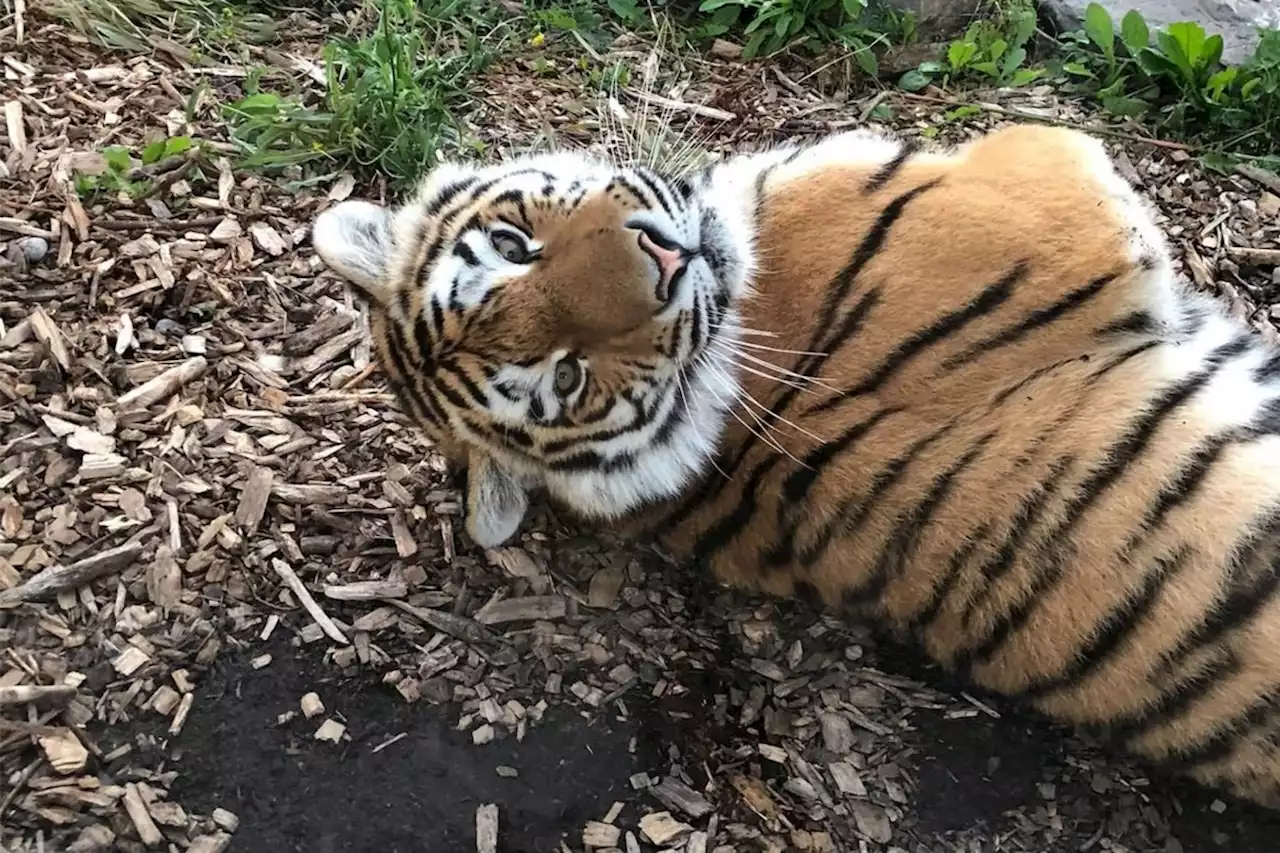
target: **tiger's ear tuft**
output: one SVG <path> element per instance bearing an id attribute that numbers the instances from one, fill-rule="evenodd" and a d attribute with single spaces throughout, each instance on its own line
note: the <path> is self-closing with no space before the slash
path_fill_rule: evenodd
<path id="1" fill-rule="evenodd" d="M 392 213 L 386 208 L 366 201 L 352 200 L 342 202 L 319 214 L 312 227 L 312 244 L 317 253 L 329 268 L 344 278 L 379 305 L 389 300 L 387 275 L 392 247 Z"/>
<path id="2" fill-rule="evenodd" d="M 529 504 L 527 493 L 519 482 L 488 455 L 472 450 L 470 454 L 466 472 L 467 498 L 466 530 L 473 541 L 484 548 L 497 547 L 514 535 L 523 519 Z"/>

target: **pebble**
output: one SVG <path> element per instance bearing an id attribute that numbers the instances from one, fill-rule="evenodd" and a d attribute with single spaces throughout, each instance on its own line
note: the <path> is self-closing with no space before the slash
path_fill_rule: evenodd
<path id="1" fill-rule="evenodd" d="M 25 236 L 16 241 L 28 263 L 40 263 L 47 255 L 50 248 L 47 240 L 38 236 Z"/>

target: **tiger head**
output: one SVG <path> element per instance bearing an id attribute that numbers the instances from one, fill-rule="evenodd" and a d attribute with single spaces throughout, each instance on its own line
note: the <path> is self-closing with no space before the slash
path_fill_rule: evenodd
<path id="1" fill-rule="evenodd" d="M 577 153 L 522 157 L 493 167 L 441 164 L 427 176 L 415 200 L 393 209 L 361 201 L 345 201 L 323 212 L 313 224 L 313 244 L 322 261 L 366 296 L 378 361 L 403 407 L 455 464 L 466 466 L 468 534 L 484 548 L 499 544 L 515 533 L 528 507 L 528 492 L 541 488 L 585 518 L 614 519 L 681 492 L 709 466 L 738 386 L 723 347 L 735 334 L 737 307 L 752 274 L 751 184 L 722 169 L 668 179 L 649 168 L 616 166 Z"/>

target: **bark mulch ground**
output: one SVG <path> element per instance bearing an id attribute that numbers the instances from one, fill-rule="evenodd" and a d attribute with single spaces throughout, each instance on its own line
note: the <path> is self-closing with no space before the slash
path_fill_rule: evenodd
<path id="1" fill-rule="evenodd" d="M 399 414 L 374 370 L 360 309 L 307 246 L 307 226 L 321 206 L 355 191 L 349 175 L 311 184 L 234 169 L 216 103 L 239 92 L 245 69 L 189 67 L 167 51 L 139 59 L 108 54 L 29 14 L 23 44 L 4 29 L 0 201 L 0 844 L 7 851 L 566 851 L 841 851 L 911 853 L 1010 851 L 1270 852 L 1280 819 L 1149 773 L 1091 743 L 952 685 L 911 654 L 861 628 L 801 607 L 721 590 L 682 566 L 539 509 L 516 545 L 483 553 L 462 536 L 458 501 L 429 445 Z M 713 54 L 674 62 L 657 87 L 675 127 L 717 149 L 881 121 L 908 135 L 954 140 L 1027 115 L 1092 127 L 1098 120 L 1049 88 L 971 95 L 989 107 L 957 116 L 944 95 L 848 94 L 837 74 L 739 63 Z M 1158 203 L 1187 277 L 1226 300 L 1263 335 L 1276 337 L 1280 187 L 1203 171 L 1188 151 L 1112 126 L 1114 151 L 1126 175 Z M 489 71 L 468 122 L 495 154 L 522 147 L 548 127 L 569 144 L 600 138 L 593 96 L 573 73 L 550 77 L 516 59 Z M 140 198 L 77 195 L 72 176 L 102 170 L 102 147 L 183 134 L 205 141 L 202 149 L 136 175 L 153 189 Z M 612 51 L 641 67 L 648 48 L 625 36 Z M 320 40 L 294 46 L 318 59 Z"/>

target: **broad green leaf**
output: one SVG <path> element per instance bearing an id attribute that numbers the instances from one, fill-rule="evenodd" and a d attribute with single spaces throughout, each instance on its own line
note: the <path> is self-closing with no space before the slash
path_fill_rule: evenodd
<path id="1" fill-rule="evenodd" d="M 141 153 L 141 158 L 143 165 L 149 165 L 158 161 L 164 157 L 166 144 L 164 140 L 158 140 L 145 146 Z"/>
<path id="2" fill-rule="evenodd" d="M 920 72 L 931 75 L 936 74 L 943 73 L 948 70 L 948 66 L 943 62 L 935 60 L 927 60 L 919 64 L 918 68 Z"/>
<path id="3" fill-rule="evenodd" d="M 862 71 L 870 76 L 874 77 L 878 76 L 879 71 L 878 60 L 871 48 L 864 46 L 854 52 L 854 58 L 859 67 Z"/>
<path id="4" fill-rule="evenodd" d="M 1004 77 L 1008 77 L 1014 73 L 1022 64 L 1026 58 L 1026 49 L 1021 47 L 1016 47 L 1008 53 L 1002 66 L 1002 73 Z"/>
<path id="5" fill-rule="evenodd" d="M 982 113 L 982 108 L 975 105 L 965 105 L 952 110 L 944 114 L 944 119 L 951 121 Z"/>
<path id="6" fill-rule="evenodd" d="M 998 61 L 1004 54 L 1009 45 L 1002 39 L 997 39 L 991 43 L 988 49 L 989 60 Z"/>
<path id="7" fill-rule="evenodd" d="M 947 57 L 951 69 L 958 70 L 967 66 L 977 52 L 977 46 L 972 41 L 953 41 L 949 47 Z"/>
<path id="8" fill-rule="evenodd" d="M 1149 46 L 1149 29 L 1142 14 L 1136 10 L 1131 10 L 1123 17 L 1121 25 L 1121 38 L 1130 56 L 1135 58 L 1139 51 Z"/>
<path id="9" fill-rule="evenodd" d="M 1144 48 L 1138 54 L 1137 61 L 1144 72 L 1153 77 L 1166 76 L 1177 79 L 1184 73 L 1176 62 L 1156 49 L 1150 48 Z M 1190 73 L 1189 67 L 1186 73 Z"/>
<path id="10" fill-rule="evenodd" d="M 1221 100 L 1226 89 L 1230 87 L 1240 72 L 1239 67 L 1231 67 L 1220 71 L 1211 76 L 1206 84 L 1206 88 L 1211 94 L 1214 100 Z"/>
<path id="11" fill-rule="evenodd" d="M 1093 72 L 1089 70 L 1086 66 L 1079 62 L 1068 62 L 1063 65 L 1063 70 L 1070 74 L 1083 77 L 1094 77 Z"/>
<path id="12" fill-rule="evenodd" d="M 121 146 L 115 145 L 106 147 L 102 152 L 105 161 L 109 169 L 114 172 L 124 172 L 129 170 L 132 164 L 132 160 L 128 148 Z"/>
<path id="13" fill-rule="evenodd" d="M 905 72 L 900 78 L 897 85 L 902 89 L 908 92 L 917 92 L 928 86 L 932 81 L 932 77 L 919 69 L 912 69 Z"/>
<path id="14" fill-rule="evenodd" d="M 1044 68 L 1032 69 L 1023 68 L 1016 71 L 1011 78 L 1011 85 L 1018 87 L 1027 85 L 1042 76 L 1045 72 Z"/>
<path id="15" fill-rule="evenodd" d="M 1193 78 L 1195 69 L 1201 66 L 1206 37 L 1203 28 L 1195 22 L 1184 21 L 1172 24 L 1164 31 L 1157 35 L 1157 41 L 1164 53 L 1182 69 L 1189 79 Z"/>
<path id="16" fill-rule="evenodd" d="M 1217 64 L 1220 60 L 1222 55 L 1224 44 L 1222 35 L 1216 34 L 1206 39 L 1201 55 L 1200 60 L 1196 67 L 1201 70 L 1210 68 Z"/>
<path id="17" fill-rule="evenodd" d="M 1016 47 L 1020 47 L 1026 44 L 1034 34 L 1037 21 L 1035 12 L 1030 9 L 1024 9 L 1019 16 L 1018 21 L 1011 40 L 1012 45 Z"/>
<path id="18" fill-rule="evenodd" d="M 867 8 L 867 0 L 842 0 L 842 4 L 845 12 L 850 20 L 855 21 L 859 19 L 862 13 Z"/>
<path id="19" fill-rule="evenodd" d="M 999 72 L 998 67 L 995 62 L 987 61 L 973 63 L 969 68 L 994 78 L 999 78 Z"/>
<path id="20" fill-rule="evenodd" d="M 1108 57 L 1112 56 L 1114 52 L 1114 31 L 1111 17 L 1104 7 L 1095 2 L 1088 5 L 1085 12 L 1084 25 L 1085 30 L 1091 41 Z"/>
<path id="21" fill-rule="evenodd" d="M 167 140 L 165 144 L 165 156 L 174 156 L 186 153 L 192 146 L 192 140 L 186 136 L 177 136 Z"/>
<path id="22" fill-rule="evenodd" d="M 752 34 L 744 46 L 743 53 L 743 59 L 752 59 L 758 54 L 759 50 L 765 39 L 768 31 L 762 30 L 758 30 Z"/>
<path id="23" fill-rule="evenodd" d="M 741 7 L 746 4 L 741 0 L 703 0 L 699 7 L 699 11 L 712 11 L 728 5 L 733 5 Z"/>
<path id="24" fill-rule="evenodd" d="M 879 121 L 891 121 L 894 117 L 894 111 L 891 105 L 882 102 L 874 107 L 871 111 L 868 117 Z"/>

